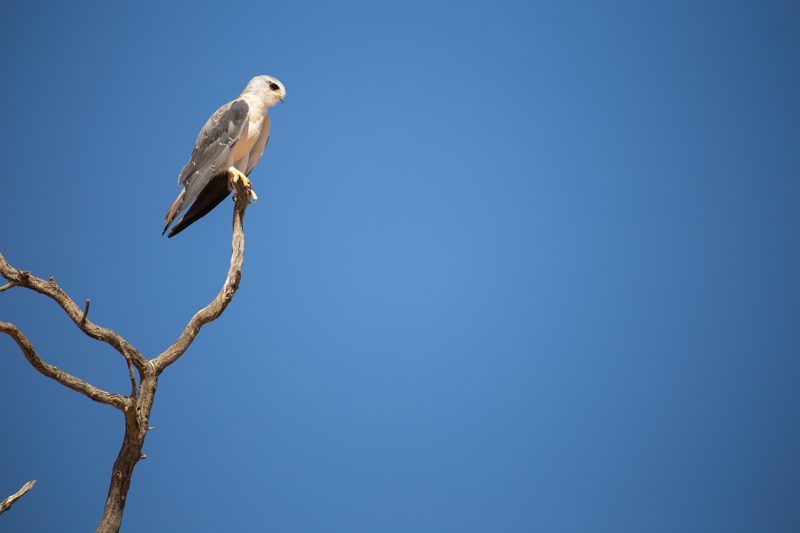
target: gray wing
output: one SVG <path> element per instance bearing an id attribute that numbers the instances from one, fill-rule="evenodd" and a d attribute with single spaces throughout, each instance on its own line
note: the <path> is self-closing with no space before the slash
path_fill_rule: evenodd
<path id="1" fill-rule="evenodd" d="M 219 108 L 209 119 L 199 133 L 189 161 L 183 168 L 177 181 L 185 187 L 168 212 L 165 220 L 169 226 L 176 216 L 195 200 L 200 193 L 209 183 L 214 176 L 225 170 L 223 166 L 229 157 L 234 146 L 244 131 L 248 123 L 249 105 L 243 100 L 235 100 Z"/>

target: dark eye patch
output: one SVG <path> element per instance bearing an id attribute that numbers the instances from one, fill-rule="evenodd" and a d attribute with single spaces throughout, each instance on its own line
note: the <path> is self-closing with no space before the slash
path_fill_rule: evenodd
<path id="1" fill-rule="evenodd" d="M 279 87 L 276 83 L 272 82 L 270 82 L 269 85 L 270 89 L 274 91 L 278 90 L 279 88 Z"/>

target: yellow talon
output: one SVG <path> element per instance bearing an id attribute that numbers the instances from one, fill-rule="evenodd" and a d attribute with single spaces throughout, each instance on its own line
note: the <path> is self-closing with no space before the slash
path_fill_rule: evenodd
<path id="1" fill-rule="evenodd" d="M 252 182 L 248 179 L 246 175 L 239 170 L 234 167 L 230 167 L 228 170 L 230 178 L 231 189 L 234 189 L 237 182 L 239 180 L 247 191 L 250 198 L 253 202 L 258 200 L 256 193 L 252 189 Z"/>

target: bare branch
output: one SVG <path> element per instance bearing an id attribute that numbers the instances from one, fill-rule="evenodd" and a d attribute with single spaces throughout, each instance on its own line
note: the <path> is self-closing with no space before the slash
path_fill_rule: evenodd
<path id="1" fill-rule="evenodd" d="M 234 181 L 233 185 L 235 189 L 235 204 L 233 218 L 232 252 L 230 266 L 223 286 L 213 301 L 193 316 L 175 343 L 149 362 L 155 366 L 157 375 L 178 359 L 190 346 L 203 326 L 219 317 L 229 304 L 238 288 L 240 282 L 244 249 L 244 242 L 243 219 L 249 202 L 250 192 L 240 181 Z"/>
<path id="2" fill-rule="evenodd" d="M 28 361 L 37 371 L 71 389 L 84 395 L 97 402 L 112 406 L 124 411 L 130 401 L 126 397 L 100 389 L 54 366 L 44 362 L 37 353 L 28 339 L 20 329 L 12 323 L 0 322 L 0 332 L 5 333 L 14 339 Z"/>
<path id="3" fill-rule="evenodd" d="M 0 292 L 3 292 L 15 286 L 15 285 L 12 281 L 1 286 L 0 287 Z"/>
<path id="4" fill-rule="evenodd" d="M 33 276 L 30 272 L 18 270 L 10 265 L 0 253 L 0 274 L 13 285 L 24 287 L 49 297 L 61 307 L 75 324 L 90 337 L 107 343 L 129 360 L 141 371 L 150 363 L 131 345 L 121 336 L 112 330 L 98 326 L 87 319 L 85 314 L 57 283 L 52 276 L 49 281 Z M 88 303 L 84 311 L 88 312 Z"/>
<path id="5" fill-rule="evenodd" d="M 23 485 L 17 492 L 11 495 L 1 502 L 0 503 L 0 515 L 9 509 L 10 509 L 13 504 L 24 495 L 36 484 L 36 480 L 31 480 Z"/>

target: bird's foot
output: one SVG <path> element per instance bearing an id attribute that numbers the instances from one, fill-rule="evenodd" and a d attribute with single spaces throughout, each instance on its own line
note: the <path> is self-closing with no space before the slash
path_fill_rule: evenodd
<path id="1" fill-rule="evenodd" d="M 258 200 L 258 196 L 252 189 L 252 183 L 244 173 L 234 167 L 230 167 L 228 170 L 231 189 L 236 191 L 236 183 L 239 181 L 247 192 L 250 201 L 255 202 Z"/>

